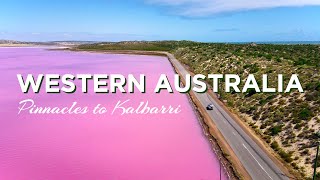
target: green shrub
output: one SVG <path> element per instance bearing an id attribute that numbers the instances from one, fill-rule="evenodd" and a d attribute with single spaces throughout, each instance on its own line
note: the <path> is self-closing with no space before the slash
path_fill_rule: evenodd
<path id="1" fill-rule="evenodd" d="M 280 150 L 279 149 L 279 145 L 277 141 L 273 141 L 271 144 L 271 148 L 275 150 L 276 151 Z"/>
<path id="2" fill-rule="evenodd" d="M 278 135 L 282 130 L 283 125 L 275 125 L 277 126 L 273 126 L 273 127 L 269 129 L 270 134 L 273 136 Z"/>
<path id="3" fill-rule="evenodd" d="M 284 150 L 280 149 L 278 152 L 281 158 L 283 158 L 286 162 L 290 163 L 294 160 L 291 158 L 291 154 L 285 152 Z"/>
<path id="4" fill-rule="evenodd" d="M 299 118 L 304 119 L 302 120 L 307 120 L 308 119 L 312 116 L 312 112 L 307 108 L 303 108 L 300 112 L 299 114 Z"/>

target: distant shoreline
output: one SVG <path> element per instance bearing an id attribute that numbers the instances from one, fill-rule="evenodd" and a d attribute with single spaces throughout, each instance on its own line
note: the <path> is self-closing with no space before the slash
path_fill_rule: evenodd
<path id="1" fill-rule="evenodd" d="M 30 47 L 35 46 L 37 45 L 29 44 L 0 44 L 0 47 Z"/>
<path id="2" fill-rule="evenodd" d="M 36 46 L 40 46 L 47 45 L 45 46 L 51 45 L 55 46 L 59 45 L 68 46 L 76 46 L 84 44 L 106 43 L 110 43 L 110 44 L 114 43 L 125 42 L 159 42 L 164 41 L 166 40 L 152 41 L 145 41 L 141 40 L 131 41 L 119 41 L 115 42 L 107 41 L 50 41 L 36 42 L 32 42 L 12 41 L 16 43 L 8 43 L 6 42 L 2 43 L 0 39 L 0 47 L 7 47 Z M 204 44 L 208 43 L 219 44 L 251 44 L 264 45 L 262 44 L 271 45 L 320 45 L 320 41 L 266 41 L 238 42 L 207 42 L 193 41 L 189 41 L 191 42 L 204 43 Z M 11 41 L 9 40 L 3 40 L 6 41 Z M 180 41 L 175 41 L 178 42 Z"/>

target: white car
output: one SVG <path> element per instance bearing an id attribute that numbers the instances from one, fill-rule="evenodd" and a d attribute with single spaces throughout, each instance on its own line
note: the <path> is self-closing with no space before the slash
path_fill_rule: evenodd
<path id="1" fill-rule="evenodd" d="M 206 108 L 208 110 L 213 110 L 214 105 L 212 104 L 208 104 Z"/>

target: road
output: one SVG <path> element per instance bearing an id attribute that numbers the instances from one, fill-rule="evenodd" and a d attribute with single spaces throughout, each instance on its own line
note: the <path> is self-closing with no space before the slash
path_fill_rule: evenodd
<path id="1" fill-rule="evenodd" d="M 212 103 L 214 106 L 213 110 L 207 111 L 212 120 L 220 131 L 223 136 L 249 174 L 254 180 L 276 180 L 289 179 L 277 166 L 269 157 L 252 139 L 232 118 L 208 93 L 194 93 L 196 97 L 200 102 L 205 109 L 208 104 Z M 172 54 L 166 53 L 172 63 L 182 76 L 184 76 L 189 73 L 184 67 Z"/>

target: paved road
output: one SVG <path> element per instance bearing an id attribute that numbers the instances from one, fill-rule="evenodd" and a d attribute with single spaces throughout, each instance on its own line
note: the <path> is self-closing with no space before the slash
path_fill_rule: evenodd
<path id="1" fill-rule="evenodd" d="M 212 103 L 214 106 L 213 110 L 208 112 L 212 120 L 216 125 L 219 130 L 235 153 L 251 177 L 255 180 L 269 180 L 290 179 L 284 175 L 284 174 L 267 155 L 242 129 L 214 99 L 207 93 L 194 93 L 196 97 L 201 103 L 204 108 L 209 104 Z M 168 53 L 168 56 L 173 64 L 184 77 L 189 72 L 182 66 L 180 62 L 175 59 L 174 56 Z"/>

